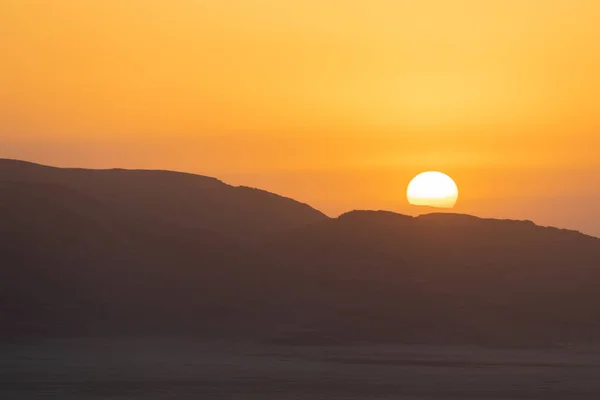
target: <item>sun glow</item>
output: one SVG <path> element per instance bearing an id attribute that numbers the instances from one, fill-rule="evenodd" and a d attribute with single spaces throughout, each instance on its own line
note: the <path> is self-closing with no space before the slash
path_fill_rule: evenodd
<path id="1" fill-rule="evenodd" d="M 453 208 L 457 202 L 458 196 L 458 188 L 454 181 L 447 175 L 440 172 L 435 172 L 431 171 L 422 173 L 416 176 L 410 183 L 407 190 L 407 197 L 410 204 L 420 206 L 427 206 L 445 208 Z"/>

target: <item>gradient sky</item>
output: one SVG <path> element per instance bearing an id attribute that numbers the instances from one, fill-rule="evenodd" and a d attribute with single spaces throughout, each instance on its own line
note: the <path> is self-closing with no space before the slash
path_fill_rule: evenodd
<path id="1" fill-rule="evenodd" d="M 185 0 L 0 0 L 0 157 L 23 159 L 57 166 L 151 168 L 183 170 L 218 177 L 229 183 L 259 187 L 305 201 L 333 216 L 356 207 L 406 211 L 405 189 L 412 176 L 425 170 L 443 170 L 456 180 L 462 193 L 457 210 L 489 216 L 522 218 L 600 233 L 600 1 L 590 0 Z"/>

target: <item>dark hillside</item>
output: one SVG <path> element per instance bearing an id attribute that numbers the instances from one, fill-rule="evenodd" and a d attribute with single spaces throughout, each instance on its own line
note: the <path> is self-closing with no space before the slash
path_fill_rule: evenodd
<path id="1" fill-rule="evenodd" d="M 229 186 L 214 178 L 184 173 L 165 171 L 127 170 L 94 170 L 53 168 L 20 161 L 0 159 L 0 181 L 14 181 L 51 184 L 59 185 L 79 192 L 102 202 L 116 214 L 172 224 L 183 227 L 208 229 L 242 241 L 254 242 L 260 238 L 315 222 L 327 219 L 325 215 L 309 206 L 290 199 L 257 189 Z"/>
<path id="2" fill-rule="evenodd" d="M 493 220 L 458 214 L 430 214 L 415 218 L 389 212 L 355 211 L 331 220 L 304 204 L 254 189 L 231 187 L 211 178 L 168 172 L 63 170 L 12 161 L 2 161 L 0 187 L 0 323 L 4 334 L 33 335 L 152 333 L 255 336 L 268 340 L 291 336 L 293 341 L 343 343 L 354 340 L 435 343 L 488 343 L 518 345 L 540 345 L 578 341 L 597 341 L 600 336 L 600 239 L 561 229 L 541 227 L 527 221 Z"/>

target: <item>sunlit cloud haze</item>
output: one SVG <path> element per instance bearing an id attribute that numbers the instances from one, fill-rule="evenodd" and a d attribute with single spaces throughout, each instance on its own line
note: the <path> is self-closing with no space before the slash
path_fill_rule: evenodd
<path id="1" fill-rule="evenodd" d="M 233 184 L 256 186 L 304 201 L 332 215 L 358 207 L 410 212 L 405 197 L 407 183 L 419 172 L 438 169 L 453 177 L 461 190 L 457 211 L 500 217 L 530 218 L 544 224 L 558 224 L 600 235 L 600 8 L 597 0 L 435 0 L 413 1 L 389 0 L 236 0 L 81 0 L 1 0 L 0 9 L 0 157 L 16 158 L 60 166 L 152 168 L 183 170 L 214 176 Z"/>

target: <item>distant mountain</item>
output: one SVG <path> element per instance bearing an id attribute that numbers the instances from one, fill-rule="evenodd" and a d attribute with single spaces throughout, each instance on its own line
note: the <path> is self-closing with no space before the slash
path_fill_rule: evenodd
<path id="1" fill-rule="evenodd" d="M 168 172 L 63 170 L 12 161 L 0 162 L 0 335 L 97 335 L 158 333 L 254 337 L 294 343 L 345 343 L 353 341 L 443 343 L 476 343 L 510 345 L 541 345 L 599 340 L 600 334 L 600 240 L 574 231 L 541 227 L 527 221 L 485 219 L 459 214 L 430 214 L 415 218 L 384 211 L 353 211 L 333 220 L 305 205 L 266 192 L 228 186 L 212 178 Z"/>
<path id="2" fill-rule="evenodd" d="M 496 215 L 500 215 L 512 219 L 530 219 L 541 225 L 554 226 L 577 230 L 600 238 L 600 197 L 584 196 L 574 197 L 566 195 L 565 197 L 527 197 L 494 199 L 464 200 L 457 205 L 456 212 L 492 217 Z M 599 182 L 588 182 L 589 187 L 598 187 Z"/>
<path id="3" fill-rule="evenodd" d="M 327 219 L 324 214 L 302 203 L 261 190 L 244 187 L 229 186 L 216 179 L 197 175 L 165 171 L 129 170 L 94 170 L 53 168 L 20 161 L 0 159 L 0 181 L 11 181 L 60 185 L 92 198 L 103 204 L 117 215 L 168 223 L 183 227 L 208 229 L 242 241 L 255 241 L 259 238 Z"/>

